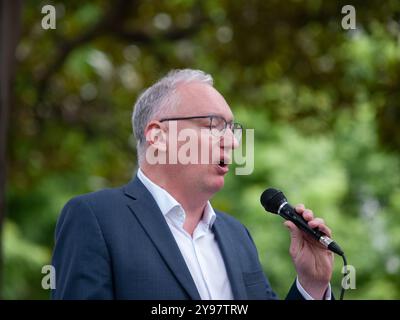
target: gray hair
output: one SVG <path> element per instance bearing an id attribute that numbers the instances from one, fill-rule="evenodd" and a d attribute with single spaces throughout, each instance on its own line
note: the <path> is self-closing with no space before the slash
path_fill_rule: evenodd
<path id="1" fill-rule="evenodd" d="M 213 86 L 213 80 L 212 76 L 200 70 L 186 69 L 178 69 L 174 70 L 171 70 L 167 75 L 160 79 L 154 84 L 148 88 L 140 95 L 135 104 L 132 119 L 133 132 L 137 141 L 137 149 L 139 164 L 145 152 L 146 140 L 144 131 L 148 123 L 153 119 L 176 106 L 179 100 L 176 90 L 178 85 L 196 82 L 204 83 Z"/>

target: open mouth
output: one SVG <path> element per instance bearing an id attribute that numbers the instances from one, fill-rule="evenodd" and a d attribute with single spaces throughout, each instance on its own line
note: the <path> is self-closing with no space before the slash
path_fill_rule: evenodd
<path id="1" fill-rule="evenodd" d="M 223 159 L 222 158 L 218 164 L 219 167 L 223 168 L 227 168 L 228 166 L 229 165 L 225 163 Z"/>

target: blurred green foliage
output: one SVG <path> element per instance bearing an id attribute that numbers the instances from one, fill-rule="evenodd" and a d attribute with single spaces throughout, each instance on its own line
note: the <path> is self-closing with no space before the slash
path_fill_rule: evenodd
<path id="1" fill-rule="evenodd" d="M 50 263 L 55 223 L 62 206 L 72 196 L 106 187 L 118 186 L 129 181 L 136 168 L 135 144 L 131 131 L 131 109 L 140 91 L 173 68 L 198 68 L 214 75 L 216 85 L 231 106 L 238 121 L 255 130 L 255 171 L 249 176 L 228 175 L 224 189 L 213 198 L 213 205 L 234 215 L 249 228 L 257 245 L 262 264 L 276 292 L 283 298 L 296 275 L 288 253 L 289 237 L 280 218 L 265 214 L 259 203 L 259 196 L 266 187 L 273 186 L 283 190 L 292 203 L 304 203 L 327 222 L 357 273 L 357 290 L 347 290 L 346 297 L 353 299 L 400 299 L 400 163 L 399 159 L 400 121 L 400 5 L 398 1 L 355 1 L 349 2 L 316 0 L 300 1 L 215 1 L 211 0 L 129 1 L 28 1 L 24 2 L 22 36 L 17 51 L 18 66 L 15 81 L 9 145 L 8 212 L 4 233 L 5 261 L 4 297 L 10 299 L 47 299 L 50 293 L 41 288 L 41 266 Z M 41 29 L 42 5 L 53 3 L 57 10 L 57 30 Z M 352 3 L 356 8 L 357 30 L 341 29 L 341 6 Z M 336 296 L 340 288 L 342 262 L 337 257 L 332 284 Z"/>

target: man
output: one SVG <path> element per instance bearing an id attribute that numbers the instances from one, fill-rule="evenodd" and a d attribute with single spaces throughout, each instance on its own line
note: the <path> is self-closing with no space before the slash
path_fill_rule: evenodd
<path id="1" fill-rule="evenodd" d="M 123 187 L 105 190 L 77 197 L 68 202 L 64 208 L 57 224 L 53 264 L 56 269 L 56 288 L 52 293 L 53 298 L 58 299 L 272 299 L 277 298 L 262 270 L 256 248 L 246 228 L 231 216 L 214 210 L 208 200 L 223 187 L 232 149 L 237 148 L 242 126 L 233 122 L 233 115 L 226 101 L 212 86 L 212 77 L 200 71 L 186 69 L 172 71 L 144 92 L 137 100 L 133 116 L 133 126 L 138 145 L 139 170 L 134 179 Z M 331 299 L 329 282 L 332 274 L 333 255 L 318 243 L 299 231 L 295 225 L 288 221 L 284 224 L 289 228 L 291 235 L 290 251 L 298 276 L 288 294 L 288 299 Z M 177 156 L 185 143 L 178 135 L 185 131 L 192 133 L 191 142 L 209 155 L 206 162 L 185 162 Z M 295 208 L 309 223 L 312 228 L 318 228 L 330 237 L 330 230 L 321 219 L 314 218 L 312 212 L 300 205 Z M 195 154 L 192 160 L 201 157 Z"/>

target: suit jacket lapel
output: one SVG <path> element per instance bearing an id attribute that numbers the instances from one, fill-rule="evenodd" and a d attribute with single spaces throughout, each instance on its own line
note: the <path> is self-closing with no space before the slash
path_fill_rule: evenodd
<path id="1" fill-rule="evenodd" d="M 235 249 L 229 228 L 227 227 L 225 223 L 217 213 L 217 218 L 213 226 L 213 230 L 220 248 L 225 264 L 233 293 L 234 299 L 242 300 L 247 299 L 247 295 L 245 287 L 243 280 L 242 271 L 240 267 L 240 260 Z"/>
<path id="2" fill-rule="evenodd" d="M 145 230 L 178 281 L 188 294 L 191 299 L 200 300 L 200 296 L 182 255 L 176 242 L 156 202 L 149 192 L 136 176 L 134 180 L 124 187 L 124 191 L 132 200 L 127 204 Z"/>

